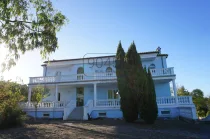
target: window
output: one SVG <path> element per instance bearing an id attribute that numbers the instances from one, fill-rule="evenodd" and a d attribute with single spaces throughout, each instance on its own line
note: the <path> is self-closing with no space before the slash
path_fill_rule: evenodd
<path id="1" fill-rule="evenodd" d="M 108 90 L 108 99 L 119 99 L 119 97 L 118 90 Z"/>
<path id="2" fill-rule="evenodd" d="M 99 115 L 99 117 L 106 117 L 106 112 L 100 112 Z"/>
<path id="3" fill-rule="evenodd" d="M 149 67 L 149 69 L 155 69 L 155 64 L 151 64 Z"/>
<path id="4" fill-rule="evenodd" d="M 170 110 L 164 110 L 160 112 L 162 113 L 160 114 L 165 115 L 169 115 L 170 114 Z"/>
<path id="5" fill-rule="evenodd" d="M 49 113 L 43 113 L 43 117 L 49 117 L 50 116 Z"/>
<path id="6" fill-rule="evenodd" d="M 61 75 L 61 71 L 56 71 L 55 76 L 60 76 Z"/>
<path id="7" fill-rule="evenodd" d="M 106 75 L 109 76 L 113 75 L 112 74 L 112 68 L 111 67 L 107 67 L 106 71 Z"/>
<path id="8" fill-rule="evenodd" d="M 83 67 L 79 67 L 77 70 L 77 75 L 78 73 L 77 78 L 77 80 L 83 80 L 83 77 L 84 71 Z"/>
<path id="9" fill-rule="evenodd" d="M 58 101 L 60 101 L 61 94 L 59 92 L 58 95 Z"/>

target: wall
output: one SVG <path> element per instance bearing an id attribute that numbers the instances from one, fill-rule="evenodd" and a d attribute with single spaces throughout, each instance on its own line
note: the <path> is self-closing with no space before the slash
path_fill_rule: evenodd
<path id="1" fill-rule="evenodd" d="M 99 110 L 95 111 L 97 110 L 91 112 L 91 116 L 92 118 L 96 118 L 99 117 L 99 113 L 103 113 L 106 112 L 106 117 L 109 118 L 122 118 L 123 116 L 122 115 L 122 111 L 118 109 L 119 110 Z"/>
<path id="2" fill-rule="evenodd" d="M 103 113 L 106 112 L 106 117 L 109 118 L 121 118 L 123 117 L 122 112 L 120 109 L 114 109 L 110 110 L 95 110 L 91 112 L 91 117 L 93 118 L 97 118 L 99 117 L 99 113 Z M 172 108 L 158 108 L 158 117 L 167 118 L 175 118 L 179 116 L 179 109 L 176 107 Z M 166 111 L 164 110 L 169 110 L 170 112 L 170 114 L 161 114 L 161 111 Z"/>
<path id="3" fill-rule="evenodd" d="M 163 83 L 165 82 L 161 83 L 155 83 L 155 85 L 156 97 L 162 97 L 171 96 L 170 87 L 169 83 L 167 82 Z"/>
<path id="4" fill-rule="evenodd" d="M 91 85 L 69 86 L 58 86 L 58 93 L 61 93 L 61 97 L 60 101 L 65 101 L 76 100 L 76 88 L 79 87 L 84 87 L 84 106 L 88 101 L 89 100 L 93 100 L 94 98 L 94 88 L 93 84 L 89 84 Z M 97 84 L 97 99 L 108 99 L 108 90 L 117 90 L 117 84 Z M 162 97 L 171 96 L 170 88 L 169 83 L 165 82 L 167 83 L 162 82 L 164 83 L 155 83 L 156 96 L 158 97 Z M 55 87 L 50 87 L 50 96 L 49 96 L 46 98 L 42 100 L 46 101 L 55 101 Z"/>
<path id="5" fill-rule="evenodd" d="M 65 101 L 76 100 L 76 88 L 73 86 L 58 86 L 58 93 L 60 93 L 60 101 Z M 47 97 L 42 100 L 45 101 L 55 101 L 56 99 L 55 93 L 56 91 L 55 87 L 50 87 L 50 96 Z"/>
<path id="6" fill-rule="evenodd" d="M 43 114 L 49 114 L 49 118 L 63 118 L 63 111 L 53 111 L 55 112 L 51 111 L 37 111 L 37 115 L 36 113 L 37 117 L 36 115 L 37 118 L 43 118 Z M 26 112 L 27 114 L 28 115 L 32 117 L 35 117 L 35 113 L 35 111 L 28 111 Z"/>

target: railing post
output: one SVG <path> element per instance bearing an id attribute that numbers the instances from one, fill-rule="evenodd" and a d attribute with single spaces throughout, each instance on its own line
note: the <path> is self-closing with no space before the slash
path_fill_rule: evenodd
<path id="1" fill-rule="evenodd" d="M 188 95 L 190 104 L 193 104 L 192 97 L 193 96 L 189 96 Z"/>

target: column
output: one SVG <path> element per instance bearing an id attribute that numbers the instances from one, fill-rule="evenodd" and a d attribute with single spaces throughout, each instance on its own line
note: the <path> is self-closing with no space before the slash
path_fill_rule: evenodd
<path id="1" fill-rule="evenodd" d="M 97 85 L 98 84 L 94 83 L 94 106 L 96 106 L 97 96 Z"/>
<path id="2" fill-rule="evenodd" d="M 26 107 L 30 107 L 31 99 L 31 95 L 32 87 L 29 86 L 28 95 L 28 101 L 27 105 L 29 105 Z"/>
<path id="3" fill-rule="evenodd" d="M 173 89 L 176 102 L 176 104 L 178 104 L 177 91 L 176 84 L 175 83 L 175 79 L 172 80 L 173 84 Z"/>
<path id="4" fill-rule="evenodd" d="M 28 97 L 28 101 L 30 104 L 31 100 L 31 91 L 32 89 L 29 85 Z"/>
<path id="5" fill-rule="evenodd" d="M 54 101 L 58 101 L 58 85 L 56 83 L 56 89 L 55 98 L 56 100 Z"/>

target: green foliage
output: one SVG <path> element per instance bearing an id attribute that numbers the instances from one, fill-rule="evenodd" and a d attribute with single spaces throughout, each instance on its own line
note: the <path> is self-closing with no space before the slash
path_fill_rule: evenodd
<path id="1" fill-rule="evenodd" d="M 25 97 L 20 93 L 17 86 L 16 87 L 12 86 L 15 83 L 2 81 L 0 83 L 0 128 L 4 128 L 21 125 L 26 118 L 25 114 L 24 113 L 20 108 L 18 104 L 19 102 L 24 100 Z"/>
<path id="2" fill-rule="evenodd" d="M 191 93 L 192 97 L 195 98 L 203 98 L 204 96 L 203 91 L 199 89 L 194 89 Z"/>
<path id="3" fill-rule="evenodd" d="M 190 94 L 191 93 L 187 91 L 184 86 L 182 86 L 178 88 L 177 91 L 177 95 L 180 96 L 189 96 Z"/>
<path id="4" fill-rule="evenodd" d="M 157 118 L 158 114 L 158 109 L 156 101 L 156 96 L 154 83 L 152 77 L 152 76 L 149 69 L 148 68 L 147 79 L 147 91 L 144 92 L 147 92 L 143 94 L 147 96 L 146 99 L 147 100 L 145 106 L 146 110 L 147 110 L 145 115 L 143 119 L 149 124 L 153 124 Z"/>
<path id="5" fill-rule="evenodd" d="M 37 111 L 38 103 L 40 103 L 44 97 L 45 98 L 48 94 L 49 90 L 48 89 L 41 86 L 36 86 L 36 87 L 32 89 L 32 93 L 31 100 L 34 104 L 35 106 L 35 120 L 37 116 Z"/>
<path id="6" fill-rule="evenodd" d="M 208 111 L 210 111 L 210 98 L 208 98 L 204 97 L 204 95 L 203 91 L 199 89 L 195 89 L 191 92 L 187 91 L 184 86 L 182 86 L 178 88 L 177 93 L 180 96 L 192 96 L 193 102 L 195 104 L 197 112 L 197 115 L 200 117 L 205 117 Z"/>
<path id="7" fill-rule="evenodd" d="M 13 65 L 15 65 L 15 59 L 17 60 L 19 58 L 20 54 L 30 50 L 39 49 L 41 54 L 45 59 L 47 54 L 54 52 L 58 47 L 58 40 L 56 34 L 67 21 L 67 18 L 60 12 L 53 7 L 51 0 L 1 0 L 0 3 L 0 43 L 4 43 L 10 52 L 9 58 L 4 60 L 7 60 L 3 64 L 4 70 L 9 68 Z"/>
<path id="8" fill-rule="evenodd" d="M 157 108 L 155 92 L 154 85 L 151 75 L 151 74 L 147 76 L 147 72 L 143 70 L 143 69 L 140 56 L 137 52 L 136 47 L 134 42 L 131 44 L 125 56 L 125 53 L 120 42 L 118 46 L 116 57 L 116 71 L 118 84 L 118 88 L 120 93 L 121 101 L 120 99 L 121 104 L 121 108 L 123 115 L 124 119 L 128 122 L 133 122 L 138 119 L 138 115 L 140 114 L 143 119 L 148 123 L 150 124 L 154 123 L 154 122 L 157 117 Z M 150 110 L 150 108 L 154 110 L 152 113 Z"/>

